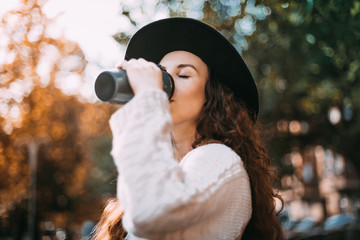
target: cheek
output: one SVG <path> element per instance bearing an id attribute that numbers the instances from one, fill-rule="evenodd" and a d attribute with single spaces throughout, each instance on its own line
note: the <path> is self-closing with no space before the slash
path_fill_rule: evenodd
<path id="1" fill-rule="evenodd" d="M 175 94 L 178 95 L 174 97 L 180 98 L 177 100 L 184 102 L 189 102 L 193 104 L 197 104 L 199 103 L 203 104 L 205 100 L 205 88 L 203 85 L 199 84 L 192 84 L 191 82 L 187 82 L 182 84 L 178 84 L 177 88 L 175 88 Z"/>
<path id="2" fill-rule="evenodd" d="M 174 98 L 175 100 L 175 104 L 172 109 L 174 117 L 182 119 L 194 119 L 199 115 L 205 101 L 205 87 L 199 84 L 194 84 L 190 82 L 179 84 L 175 88 Z"/>
<path id="3" fill-rule="evenodd" d="M 170 106 L 170 110 L 173 120 L 174 124 L 176 124 L 185 121 L 196 121 L 200 113 L 202 108 L 205 101 L 205 87 L 201 84 L 196 84 L 189 82 L 178 82 L 178 84 L 175 84 L 175 90 L 173 99 L 176 100 Z"/>

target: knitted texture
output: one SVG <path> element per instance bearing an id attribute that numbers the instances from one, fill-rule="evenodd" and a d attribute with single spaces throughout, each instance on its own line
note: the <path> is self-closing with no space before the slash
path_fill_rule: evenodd
<path id="1" fill-rule="evenodd" d="M 172 120 L 169 110 L 169 102 L 165 93 L 160 90 L 150 90 L 136 95 L 132 100 L 114 114 L 109 121 L 113 135 L 113 141 L 112 154 L 119 173 L 117 189 L 117 196 L 124 210 L 123 221 L 124 228 L 128 233 L 128 239 L 155 239 L 160 240 L 195 239 L 199 240 L 220 239 L 228 240 L 240 238 L 251 216 L 251 191 L 248 175 L 239 156 L 226 145 L 215 143 L 201 146 L 189 152 L 180 163 L 176 161 L 171 140 Z"/>

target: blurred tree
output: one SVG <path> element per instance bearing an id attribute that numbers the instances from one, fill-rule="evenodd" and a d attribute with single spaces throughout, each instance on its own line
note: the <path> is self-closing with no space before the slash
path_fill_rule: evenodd
<path id="1" fill-rule="evenodd" d="M 357 97 L 360 91 L 360 1 L 352 0 L 344 2 L 332 1 L 282 1 L 276 4 L 269 1 L 263 1 L 271 8 L 271 15 L 257 24 L 257 30 L 249 39 L 249 50 L 245 55 L 251 62 L 256 58 L 257 64 L 251 66 L 261 89 L 262 111 L 262 118 L 267 122 L 275 122 L 279 135 L 272 145 L 272 153 L 276 159 L 281 159 L 286 151 L 291 151 L 291 148 L 303 149 L 308 145 L 321 145 L 333 149 L 347 157 L 356 167 L 360 174 L 360 152 L 356 149 L 360 139 L 359 117 L 360 103 Z"/>
<path id="2" fill-rule="evenodd" d="M 103 194 L 114 193 L 114 186 L 109 183 L 114 175 L 114 168 L 108 148 L 101 149 L 92 147 L 102 141 L 108 141 L 109 137 L 108 119 L 113 109 L 112 105 L 95 104 L 89 103 L 77 96 L 65 95 L 61 89 L 66 89 L 66 83 L 81 86 L 83 79 L 82 73 L 87 63 L 82 51 L 77 44 L 62 37 L 52 37 L 52 20 L 47 18 L 41 8 L 46 1 L 24 0 L 18 9 L 5 14 L 0 24 L 2 39 L 1 50 L 4 56 L 0 65 L 0 170 L 0 235 L 10 235 L 15 239 L 21 239 L 23 233 L 30 230 L 27 223 L 35 216 L 38 227 L 40 222 L 49 221 L 57 227 L 75 231 L 83 221 L 90 219 L 97 220 L 103 206 Z M 30 196 L 29 181 L 29 161 L 32 147 L 26 147 L 35 143 L 37 155 L 36 214 L 26 218 L 31 207 L 30 200 L 35 200 Z M 100 181 L 95 187 L 89 183 Z M 98 166 L 93 168 L 94 160 Z M 46 223 L 42 229 L 46 231 Z"/>

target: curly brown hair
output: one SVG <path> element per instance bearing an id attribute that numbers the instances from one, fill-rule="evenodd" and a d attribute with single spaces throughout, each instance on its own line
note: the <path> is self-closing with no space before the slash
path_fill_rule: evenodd
<path id="1" fill-rule="evenodd" d="M 207 81 L 205 90 L 206 98 L 207 99 L 200 114 L 196 130 L 197 134 L 196 139 L 193 144 L 193 148 L 200 145 L 213 141 L 221 142 L 229 147 L 239 155 L 244 163 L 246 169 L 250 180 L 252 196 L 252 216 L 243 234 L 242 239 L 267 239 L 276 240 L 284 239 L 284 235 L 281 224 L 277 216 L 281 210 L 277 214 L 275 211 L 275 198 L 278 198 L 283 205 L 282 197 L 273 189 L 272 184 L 278 181 L 276 172 L 271 165 L 271 160 L 266 153 L 261 141 L 260 134 L 255 125 L 256 118 L 255 113 L 247 109 L 241 100 L 237 99 L 231 90 L 220 82 L 214 73 L 211 72 L 209 81 Z"/>
<path id="2" fill-rule="evenodd" d="M 220 142 L 228 146 L 240 156 L 244 164 L 249 176 L 251 186 L 252 198 L 252 216 L 243 234 L 242 239 L 259 239 L 280 240 L 284 239 L 284 235 L 281 224 L 275 211 L 275 198 L 277 198 L 283 203 L 281 196 L 272 188 L 272 182 L 278 180 L 276 173 L 271 166 L 271 160 L 265 151 L 261 143 L 260 133 L 256 128 L 256 117 L 254 113 L 248 110 L 240 100 L 236 99 L 232 91 L 221 83 L 215 75 L 211 72 L 210 77 L 206 84 L 205 91 L 206 99 L 197 123 L 195 140 L 192 145 L 193 148 L 212 142 Z M 122 211 L 117 210 L 121 207 L 117 203 L 117 199 L 113 199 L 108 204 L 103 213 L 96 232 L 94 239 L 98 240 L 103 239 L 120 239 L 126 234 L 121 225 Z"/>

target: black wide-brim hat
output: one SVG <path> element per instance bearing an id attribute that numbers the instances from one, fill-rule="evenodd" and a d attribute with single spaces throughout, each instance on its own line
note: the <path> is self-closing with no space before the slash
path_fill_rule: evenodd
<path id="1" fill-rule="evenodd" d="M 202 59 L 223 84 L 231 89 L 234 93 L 236 98 L 244 103 L 248 109 L 250 116 L 256 120 L 259 110 L 259 103 L 257 87 L 249 70 L 238 51 L 235 48 L 222 34 L 210 26 L 200 21 L 194 19 L 177 17 L 159 20 L 151 23 L 143 27 L 133 35 L 128 44 L 125 56 L 126 61 L 132 58 L 143 58 L 148 61 L 159 63 L 164 56 L 170 52 L 181 50 L 190 52 Z"/>

